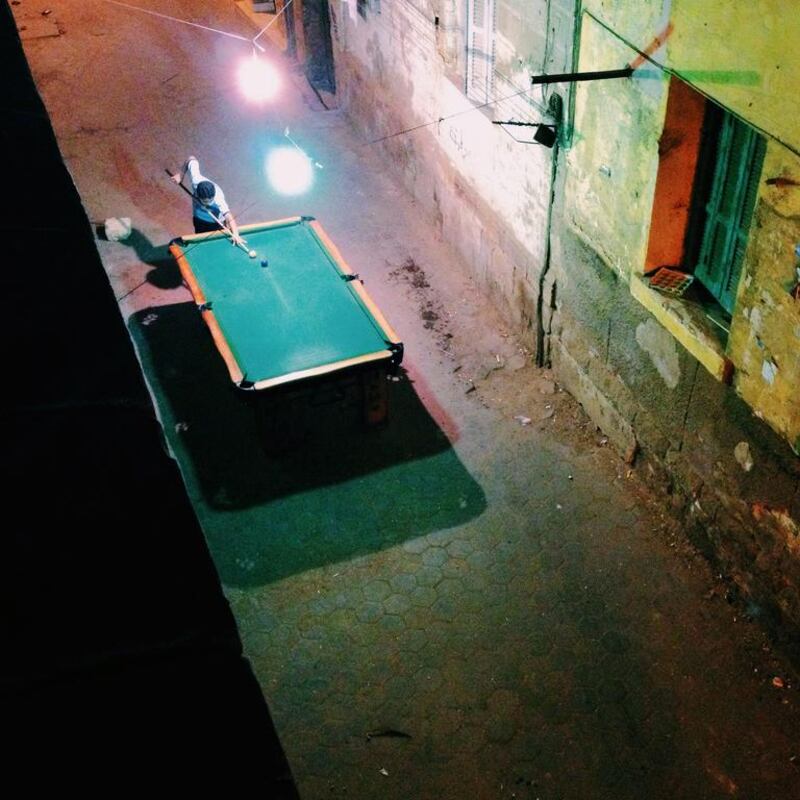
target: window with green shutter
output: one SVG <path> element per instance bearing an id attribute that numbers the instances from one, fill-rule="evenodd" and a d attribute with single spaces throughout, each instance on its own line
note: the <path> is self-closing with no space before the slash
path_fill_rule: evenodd
<path id="1" fill-rule="evenodd" d="M 713 104 L 709 102 L 704 129 L 704 152 L 700 155 L 708 170 L 705 177 L 699 176 L 700 197 L 696 197 L 699 213 L 696 219 L 697 243 L 694 249 L 697 254 L 693 271 L 696 277 L 709 291 L 728 313 L 732 314 L 747 241 L 749 228 L 755 204 L 765 149 L 765 139 L 752 128 Z"/>

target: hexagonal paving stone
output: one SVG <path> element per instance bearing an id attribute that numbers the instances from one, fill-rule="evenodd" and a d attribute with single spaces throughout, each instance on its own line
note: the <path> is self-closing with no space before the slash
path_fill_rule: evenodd
<path id="1" fill-rule="evenodd" d="M 422 560 L 425 565 L 431 567 L 441 567 L 448 559 L 448 554 L 442 547 L 431 547 L 422 554 Z"/>
<path id="2" fill-rule="evenodd" d="M 465 538 L 458 538 L 451 542 L 446 546 L 446 550 L 451 557 L 461 558 L 465 558 L 474 551 L 474 546 L 470 540 Z"/>
<path id="3" fill-rule="evenodd" d="M 456 605 L 450 597 L 441 597 L 440 595 L 431 607 L 432 613 L 439 619 L 453 620 L 457 616 L 458 610 Z"/>
<path id="4" fill-rule="evenodd" d="M 533 579 L 528 575 L 516 575 L 508 582 L 508 589 L 511 594 L 517 598 L 530 596 L 533 595 L 537 588 L 537 586 Z"/>
<path id="5" fill-rule="evenodd" d="M 433 625 L 437 624 L 439 620 L 429 607 L 423 606 L 412 605 L 403 615 L 406 622 L 406 626 L 410 629 L 415 629 L 429 630 Z"/>
<path id="6" fill-rule="evenodd" d="M 263 608 L 258 610 L 254 616 L 252 626 L 248 625 L 247 627 L 261 628 L 265 630 L 271 630 L 277 627 L 280 623 L 280 617 L 272 610 L 267 608 Z"/>
<path id="7" fill-rule="evenodd" d="M 481 571 L 489 568 L 497 563 L 497 559 L 493 550 L 485 549 L 481 549 L 471 553 L 465 558 L 470 568 Z"/>
<path id="8" fill-rule="evenodd" d="M 500 716 L 491 718 L 488 723 L 486 733 L 486 737 L 489 742 L 496 743 L 507 743 L 512 739 L 516 731 L 516 723 L 513 718 Z"/>
<path id="9" fill-rule="evenodd" d="M 408 698 L 412 696 L 415 680 L 410 676 L 395 674 L 390 677 L 385 683 L 383 687 L 383 692 L 387 700 L 398 699 L 404 702 L 408 702 Z"/>
<path id="10" fill-rule="evenodd" d="M 446 622 L 439 620 L 435 620 L 424 628 L 431 646 L 438 650 L 442 650 L 450 635 L 452 626 Z"/>
<path id="11" fill-rule="evenodd" d="M 411 603 L 408 597 L 402 594 L 392 594 L 383 601 L 383 607 L 388 614 L 402 614 L 410 608 Z"/>
<path id="12" fill-rule="evenodd" d="M 505 714 L 510 713 L 520 705 L 520 699 L 517 692 L 505 689 L 501 689 L 492 693 L 487 700 L 487 707 L 492 713 Z"/>
<path id="13" fill-rule="evenodd" d="M 407 596 L 412 605 L 420 607 L 429 607 L 435 602 L 437 595 L 435 589 L 429 586 L 418 586 Z"/>
<path id="14" fill-rule="evenodd" d="M 430 547 L 430 543 L 426 537 L 421 537 L 414 539 L 409 539 L 403 543 L 402 548 L 406 552 L 414 554 L 421 554 Z"/>
<path id="15" fill-rule="evenodd" d="M 503 563 L 508 563 L 516 561 L 519 557 L 519 553 L 517 545 L 511 540 L 504 537 L 496 545 L 493 550 L 496 560 Z"/>
<path id="16" fill-rule="evenodd" d="M 566 559 L 563 551 L 556 549 L 544 549 L 540 557 L 540 562 L 542 570 L 546 572 L 552 572 L 557 570 L 564 565 Z"/>
<path id="17" fill-rule="evenodd" d="M 383 608 L 381 604 L 376 602 L 366 602 L 356 612 L 356 616 L 360 622 L 369 623 L 376 622 L 383 614 Z"/>
<path id="18" fill-rule="evenodd" d="M 420 652 L 408 651 L 403 652 L 398 662 L 395 667 L 395 673 L 400 675 L 409 676 L 415 675 L 419 670 L 425 666 L 425 659 L 423 655 L 424 648 Z"/>
<path id="19" fill-rule="evenodd" d="M 414 574 L 418 585 L 423 586 L 434 587 L 442 580 L 443 576 L 441 570 L 436 566 L 427 566 L 420 567 Z"/>
<path id="20" fill-rule="evenodd" d="M 341 609 L 349 607 L 352 601 L 350 595 L 344 591 L 340 591 L 331 595 L 331 600 L 336 609 Z"/>
<path id="21" fill-rule="evenodd" d="M 460 578 L 465 591 L 470 592 L 477 592 L 485 596 L 489 592 L 491 585 L 490 581 L 482 574 L 473 571 Z"/>
<path id="22" fill-rule="evenodd" d="M 384 630 L 391 633 L 395 633 L 404 629 L 405 627 L 405 622 L 401 616 L 394 614 L 386 614 L 378 620 L 378 625 Z"/>
<path id="23" fill-rule="evenodd" d="M 468 564 L 464 559 L 458 558 L 450 557 L 441 566 L 442 572 L 445 577 L 458 578 L 462 578 L 469 574 L 470 568 Z"/>
<path id="24" fill-rule="evenodd" d="M 402 573 L 393 576 L 390 580 L 391 587 L 395 592 L 406 593 L 411 592 L 417 585 L 417 579 L 413 573 Z"/>
<path id="25" fill-rule="evenodd" d="M 296 629 L 301 632 L 301 633 L 318 624 L 319 621 L 317 617 L 307 613 L 295 621 L 295 625 Z"/>
<path id="26" fill-rule="evenodd" d="M 353 611 L 349 608 L 338 608 L 325 617 L 325 624 L 331 627 L 341 629 L 349 634 L 353 626 L 355 616 Z"/>
<path id="27" fill-rule="evenodd" d="M 391 594 L 391 589 L 387 581 L 379 580 L 374 580 L 367 584 L 363 588 L 363 593 L 367 600 L 375 602 L 379 602 L 383 600 Z"/>
<path id="28" fill-rule="evenodd" d="M 434 588 L 439 597 L 449 597 L 453 598 L 457 597 L 463 593 L 463 587 L 461 581 L 453 578 L 445 578 Z"/>
<path id="29" fill-rule="evenodd" d="M 442 674 L 436 669 L 428 667 L 423 667 L 419 672 L 414 675 L 414 679 L 420 687 L 425 687 L 425 689 L 434 691 L 439 689 L 443 682 Z"/>
<path id="30" fill-rule="evenodd" d="M 484 597 L 481 592 L 473 591 L 462 591 L 456 599 L 462 612 L 473 612 L 471 613 L 481 612 L 484 607 Z"/>
<path id="31" fill-rule="evenodd" d="M 331 612 L 336 608 L 336 604 L 332 596 L 324 595 L 320 595 L 308 603 L 308 608 L 310 613 L 317 616 L 322 616 Z"/>
<path id="32" fill-rule="evenodd" d="M 328 628 L 323 624 L 316 624 L 302 632 L 303 638 L 310 640 L 315 640 L 320 641 L 326 639 L 328 636 Z"/>
<path id="33" fill-rule="evenodd" d="M 419 652 L 429 642 L 429 638 L 427 632 L 421 629 L 413 629 L 405 632 L 399 644 L 401 650 L 410 650 L 414 652 Z"/>

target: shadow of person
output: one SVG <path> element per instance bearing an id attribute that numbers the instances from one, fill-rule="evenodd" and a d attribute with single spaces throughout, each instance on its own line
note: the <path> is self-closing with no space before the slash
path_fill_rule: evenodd
<path id="1" fill-rule="evenodd" d="M 140 261 L 154 268 L 146 275 L 146 281 L 159 289 L 174 289 L 182 286 L 182 278 L 176 262 L 169 252 L 168 245 L 155 246 L 139 229 L 133 228 L 129 236 L 118 242 L 133 249 Z M 98 239 L 108 240 L 104 225 L 100 224 L 95 229 Z"/>

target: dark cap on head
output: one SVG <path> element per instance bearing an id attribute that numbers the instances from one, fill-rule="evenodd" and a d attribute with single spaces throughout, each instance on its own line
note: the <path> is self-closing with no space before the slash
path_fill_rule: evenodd
<path id="1" fill-rule="evenodd" d="M 211 181 L 205 180 L 197 184 L 196 191 L 197 197 L 202 200 L 209 200 L 213 198 L 215 194 L 215 189 L 214 185 Z"/>

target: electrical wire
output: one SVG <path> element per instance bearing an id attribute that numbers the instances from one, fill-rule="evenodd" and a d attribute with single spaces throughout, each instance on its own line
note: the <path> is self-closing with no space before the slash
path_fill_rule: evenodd
<path id="1" fill-rule="evenodd" d="M 104 0 L 102 1 L 108 3 L 154 16 L 171 21 L 216 33 L 232 38 L 252 43 L 254 41 L 246 37 L 206 26 L 160 13 L 122 2 L 119 0 Z"/>
<path id="2" fill-rule="evenodd" d="M 281 9 L 273 18 L 252 40 L 253 44 L 267 31 L 288 8 L 292 4 L 293 0 L 288 0 L 281 8 Z"/>
<path id="3" fill-rule="evenodd" d="M 406 50 L 413 47 L 426 57 L 431 51 L 439 48 L 436 35 L 431 33 L 431 27 L 427 15 L 410 0 L 390 5 L 389 14 L 374 15 L 373 23 L 394 41 Z M 470 111 L 500 104 L 519 97 L 525 97 L 524 108 L 518 104 L 509 109 L 510 114 L 520 116 L 530 122 L 534 121 L 529 105 L 540 107 L 532 95 L 533 88 L 529 86 L 525 88 L 462 111 L 446 116 L 366 142 L 365 145 L 370 145 L 432 125 Z M 511 88 L 517 88 L 514 82 L 499 73 L 495 74 Z M 445 29 L 440 27 L 440 30 L 450 32 L 463 29 L 453 26 Z M 401 35 L 404 30 L 411 30 L 414 35 L 407 37 Z M 512 136 L 515 142 L 525 143 Z M 504 128 L 505 134 L 510 135 Z"/>
<path id="4" fill-rule="evenodd" d="M 433 125 L 440 123 L 446 120 L 482 109 L 513 98 L 528 92 L 530 88 L 526 88 L 511 95 L 495 99 L 452 114 L 446 115 L 430 121 L 372 140 L 365 142 L 364 145 L 371 145 Z"/>
<path id="5" fill-rule="evenodd" d="M 263 48 L 256 41 L 286 10 L 292 4 L 293 0 L 288 0 L 279 13 L 254 37 L 250 38 L 168 15 L 116 0 L 103 0 L 103 2 L 154 16 L 163 19 L 208 31 L 249 43 L 263 52 Z M 125 298 L 145 284 L 146 280 L 116 300 L 120 301 Z M 243 214 L 258 202 L 258 199 L 237 213 L 236 216 Z M 185 253 L 201 242 L 197 242 L 186 248 Z"/>
<path id="6" fill-rule="evenodd" d="M 591 12 L 585 9 L 582 12 L 630 49 L 637 53 L 637 58 L 633 59 L 630 63 L 636 70 L 645 60 L 659 69 L 666 75 L 678 78 L 704 97 L 721 106 L 720 101 L 701 88 L 691 78 L 691 70 L 688 75 L 677 69 L 669 67 L 652 57 L 652 53 L 657 51 L 671 31 L 670 27 L 656 37 L 646 50 L 641 50 L 602 20 Z M 800 149 L 758 125 L 752 120 L 746 118 L 731 108 L 723 106 L 727 112 L 758 132 L 763 136 L 771 138 L 796 155 L 800 155 Z"/>

